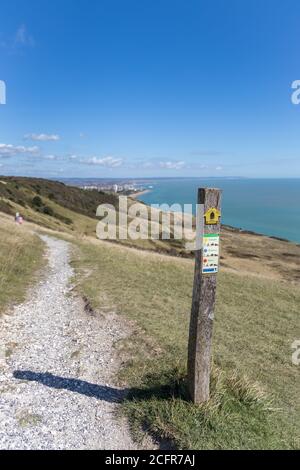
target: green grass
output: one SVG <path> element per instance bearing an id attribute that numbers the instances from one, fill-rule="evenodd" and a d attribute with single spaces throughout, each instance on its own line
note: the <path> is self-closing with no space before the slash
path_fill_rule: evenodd
<path id="1" fill-rule="evenodd" d="M 139 252 L 106 243 L 91 244 L 81 242 L 74 264 L 78 274 L 79 288 L 90 300 L 95 308 L 113 307 L 121 314 L 134 321 L 135 326 L 131 337 L 119 343 L 118 348 L 126 363 L 121 372 L 120 381 L 133 389 L 124 407 L 135 433 L 145 424 L 150 431 L 162 438 L 171 439 L 178 448 L 198 449 L 209 448 L 259 449 L 264 448 L 299 448 L 300 419 L 299 398 L 299 371 L 291 362 L 291 343 L 300 336 L 298 316 L 300 304 L 300 294 L 297 288 L 284 283 L 220 272 L 218 283 L 218 294 L 214 335 L 214 369 L 210 402 L 204 406 L 195 406 L 187 401 L 185 378 L 186 374 L 187 345 L 193 274 L 193 261 L 185 260 Z"/>
<path id="2" fill-rule="evenodd" d="M 247 380 L 232 376 L 228 376 L 217 370 L 213 370 L 211 385 L 211 399 L 209 403 L 199 406 L 195 406 L 187 400 L 185 379 L 178 370 L 170 368 L 168 372 L 163 374 L 159 369 L 156 375 L 149 375 L 145 377 L 142 389 L 133 389 L 125 403 L 124 408 L 131 421 L 134 434 L 139 437 L 141 424 L 146 424 L 153 435 L 169 439 L 178 447 L 182 449 L 249 449 L 269 447 L 275 447 L 279 445 L 278 436 L 273 435 L 272 426 L 273 411 L 272 404 L 260 390 Z"/>
<path id="3" fill-rule="evenodd" d="M 4 311 L 10 304 L 21 302 L 24 298 L 27 288 L 31 285 L 34 280 L 34 275 L 42 266 L 44 262 L 43 257 L 43 243 L 37 236 L 30 233 L 25 226 L 17 226 L 11 221 L 5 217 L 1 217 L 0 220 L 0 313 Z"/>

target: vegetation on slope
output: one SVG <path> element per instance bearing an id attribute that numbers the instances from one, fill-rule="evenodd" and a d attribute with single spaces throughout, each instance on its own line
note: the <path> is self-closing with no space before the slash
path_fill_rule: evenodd
<path id="1" fill-rule="evenodd" d="M 96 238 L 96 227 L 99 220 L 96 216 L 96 212 L 99 205 L 104 204 L 116 207 L 118 223 L 119 198 L 114 194 L 93 190 L 84 190 L 77 187 L 72 187 L 56 181 L 35 178 L 13 177 L 0 177 L 0 211 L 13 215 L 19 210 L 27 221 L 33 222 L 48 228 L 61 231 L 75 232 L 82 236 L 92 235 Z M 159 226 L 160 240 L 118 240 L 118 242 L 143 249 L 165 252 L 172 254 L 186 255 L 183 246 L 184 242 L 180 240 L 162 240 L 162 230 Z M 129 206 L 137 201 L 128 199 Z"/>
<path id="2" fill-rule="evenodd" d="M 0 177 L 0 211 L 13 215 L 18 211 L 22 213 L 26 221 L 30 221 L 44 227 L 62 232 L 74 233 L 81 238 L 89 236 L 96 238 L 96 227 L 99 220 L 96 216 L 96 211 L 99 204 L 110 204 L 118 209 L 118 199 L 115 194 L 100 193 L 96 191 L 85 191 L 79 188 L 67 186 L 60 182 L 34 178 L 10 177 Z M 242 274 L 251 273 L 274 279 L 288 279 L 296 283 L 300 281 L 300 245 L 298 245 L 248 233 L 227 227 L 222 227 L 222 249 L 221 264 L 229 270 Z M 119 243 L 139 248 L 179 256 L 194 257 L 184 249 L 184 240 L 161 240 L 162 230 L 160 225 L 160 239 L 156 240 L 118 240 Z M 129 205 L 137 201 L 129 200 Z"/>
<path id="3" fill-rule="evenodd" d="M 44 179 L 19 177 L 1 177 L 0 192 L 0 197 L 8 201 L 7 210 L 10 211 L 9 205 L 9 201 L 25 207 L 37 208 L 37 204 L 34 203 L 33 198 L 37 196 L 48 201 L 52 201 L 62 207 L 90 217 L 95 217 L 96 211 L 99 204 L 108 203 L 113 205 L 117 205 L 117 199 L 115 195 L 96 191 L 85 191 L 79 188 L 67 186 L 63 183 Z M 4 208 L 4 203 L 2 209 Z"/>
<path id="4" fill-rule="evenodd" d="M 212 382 L 212 399 L 207 405 L 199 407 L 193 405 L 186 400 L 186 370 L 188 327 L 191 303 L 193 261 L 151 254 L 99 242 L 80 242 L 80 254 L 74 261 L 80 290 L 98 310 L 113 308 L 133 321 L 135 326 L 132 337 L 118 345 L 125 364 L 121 376 L 123 383 L 132 387 L 125 409 L 135 430 L 144 425 L 159 437 L 171 439 L 178 448 L 194 449 L 213 448 L 257 449 L 266 448 L 296 448 L 299 444 L 300 426 L 300 406 L 298 398 L 299 382 L 298 371 L 291 361 L 291 343 L 300 336 L 298 317 L 300 302 L 299 289 L 285 283 L 230 273 L 220 273 L 214 337 L 214 370 Z"/>
<path id="5" fill-rule="evenodd" d="M 20 302 L 23 298 L 29 285 L 31 285 L 34 279 L 34 275 L 43 264 L 43 242 L 36 236 L 31 233 L 24 227 L 18 226 L 6 217 L 0 214 L 0 314 L 9 304 Z"/>

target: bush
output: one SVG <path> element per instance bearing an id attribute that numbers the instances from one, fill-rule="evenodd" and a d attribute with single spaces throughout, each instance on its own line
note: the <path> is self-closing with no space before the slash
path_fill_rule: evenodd
<path id="1" fill-rule="evenodd" d="M 54 214 L 54 212 L 52 208 L 48 206 L 45 206 L 43 209 L 43 213 L 47 215 L 53 216 Z"/>
<path id="2" fill-rule="evenodd" d="M 41 207 L 43 204 L 42 200 L 39 196 L 35 196 L 32 200 L 32 205 L 36 207 Z"/>
<path id="3" fill-rule="evenodd" d="M 56 213 L 55 216 L 57 219 L 64 223 L 68 225 L 72 225 L 73 224 L 73 220 L 69 218 L 62 215 Z"/>

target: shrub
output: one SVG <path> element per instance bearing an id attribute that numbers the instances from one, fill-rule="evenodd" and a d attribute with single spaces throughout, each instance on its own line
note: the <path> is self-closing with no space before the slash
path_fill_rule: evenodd
<path id="1" fill-rule="evenodd" d="M 52 208 L 48 206 L 45 206 L 43 209 L 43 213 L 47 215 L 53 216 L 54 214 L 54 212 Z"/>
<path id="2" fill-rule="evenodd" d="M 35 196 L 32 200 L 32 205 L 36 207 L 41 207 L 43 204 L 42 200 L 39 196 Z"/>

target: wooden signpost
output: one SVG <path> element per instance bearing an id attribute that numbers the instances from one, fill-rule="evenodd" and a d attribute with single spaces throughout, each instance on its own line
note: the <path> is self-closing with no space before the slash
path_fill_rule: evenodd
<path id="1" fill-rule="evenodd" d="M 210 386 L 211 348 L 215 300 L 217 280 L 217 274 L 219 267 L 219 246 L 221 206 L 221 189 L 201 188 L 198 191 L 198 203 L 200 207 L 204 206 L 204 216 L 200 222 L 203 227 L 199 227 L 203 240 L 201 244 L 201 249 L 197 249 L 195 253 L 195 269 L 190 327 L 189 337 L 188 358 L 188 381 L 191 398 L 194 403 L 202 403 L 209 400 Z"/>

